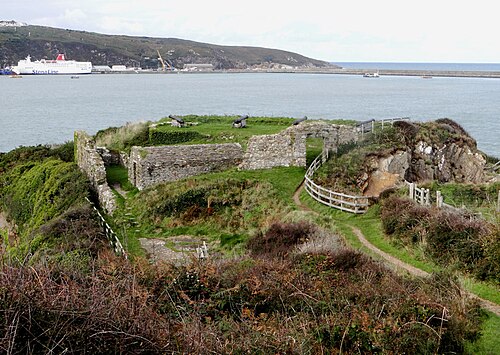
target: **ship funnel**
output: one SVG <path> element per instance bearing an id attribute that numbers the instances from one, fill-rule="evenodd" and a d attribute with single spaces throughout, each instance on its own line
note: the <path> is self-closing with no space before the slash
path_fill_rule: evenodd
<path id="1" fill-rule="evenodd" d="M 59 54 L 58 55 L 56 59 L 58 61 L 64 61 L 65 59 L 65 55 L 61 53 Z"/>

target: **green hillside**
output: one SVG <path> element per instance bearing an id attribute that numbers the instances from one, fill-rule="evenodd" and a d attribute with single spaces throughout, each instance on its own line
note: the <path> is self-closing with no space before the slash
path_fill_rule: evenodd
<path id="1" fill-rule="evenodd" d="M 65 53 L 67 58 L 82 61 L 90 61 L 95 65 L 107 65 L 120 64 L 134 67 L 143 66 L 151 57 L 153 65 L 158 57 L 157 51 L 177 68 L 182 68 L 184 64 L 193 63 L 211 63 L 215 69 L 244 69 L 255 65 L 268 64 L 266 65 L 278 64 L 303 67 L 320 67 L 331 66 L 329 63 L 305 57 L 299 54 L 280 50 L 256 47 L 234 46 L 223 46 L 173 38 L 136 37 L 119 35 L 108 35 L 83 31 L 29 25 L 20 27 L 0 26 L 0 66 L 12 65 L 29 54 L 35 59 L 54 59 L 58 53 Z"/>

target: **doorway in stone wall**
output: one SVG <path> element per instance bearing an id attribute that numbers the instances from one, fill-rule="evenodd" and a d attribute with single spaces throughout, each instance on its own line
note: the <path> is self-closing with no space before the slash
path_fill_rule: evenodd
<path id="1" fill-rule="evenodd" d="M 321 154 L 322 151 L 324 146 L 324 140 L 323 138 L 311 137 L 307 137 L 306 140 L 306 166 L 309 167 L 309 166 L 316 157 Z"/>

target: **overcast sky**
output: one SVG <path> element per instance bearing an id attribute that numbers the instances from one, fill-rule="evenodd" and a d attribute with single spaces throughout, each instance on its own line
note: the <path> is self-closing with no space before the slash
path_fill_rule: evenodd
<path id="1" fill-rule="evenodd" d="M 408 62 L 461 62 L 500 63 L 500 46 L 497 41 L 500 30 L 498 2 L 491 0 L 462 1 L 456 0 L 420 0 L 416 1 L 392 0 L 323 0 L 282 1 L 264 0 L 243 1 L 225 0 L 160 0 L 141 1 L 123 0 L 2 0 L 1 20 L 15 20 L 32 24 L 104 33 L 159 37 L 173 37 L 217 44 L 259 46 L 293 51 L 313 58 L 335 62 L 355 61 Z"/>

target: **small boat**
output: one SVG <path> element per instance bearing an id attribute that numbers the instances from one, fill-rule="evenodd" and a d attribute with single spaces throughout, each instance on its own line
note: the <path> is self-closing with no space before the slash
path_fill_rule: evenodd
<path id="1" fill-rule="evenodd" d="M 432 76 L 428 75 L 424 75 L 422 76 L 421 77 L 421 78 L 426 79 L 432 79 Z"/>
<path id="2" fill-rule="evenodd" d="M 8 77 L 12 78 L 22 78 L 22 76 L 17 74 L 13 74 Z"/>
<path id="3" fill-rule="evenodd" d="M 377 78 L 379 77 L 379 73 L 378 72 L 370 73 L 366 72 L 368 73 L 364 73 L 363 76 L 364 77 L 373 78 Z"/>
<path id="4" fill-rule="evenodd" d="M 79 79 L 79 76 L 77 75 L 73 75 L 69 78 L 74 79 Z"/>

